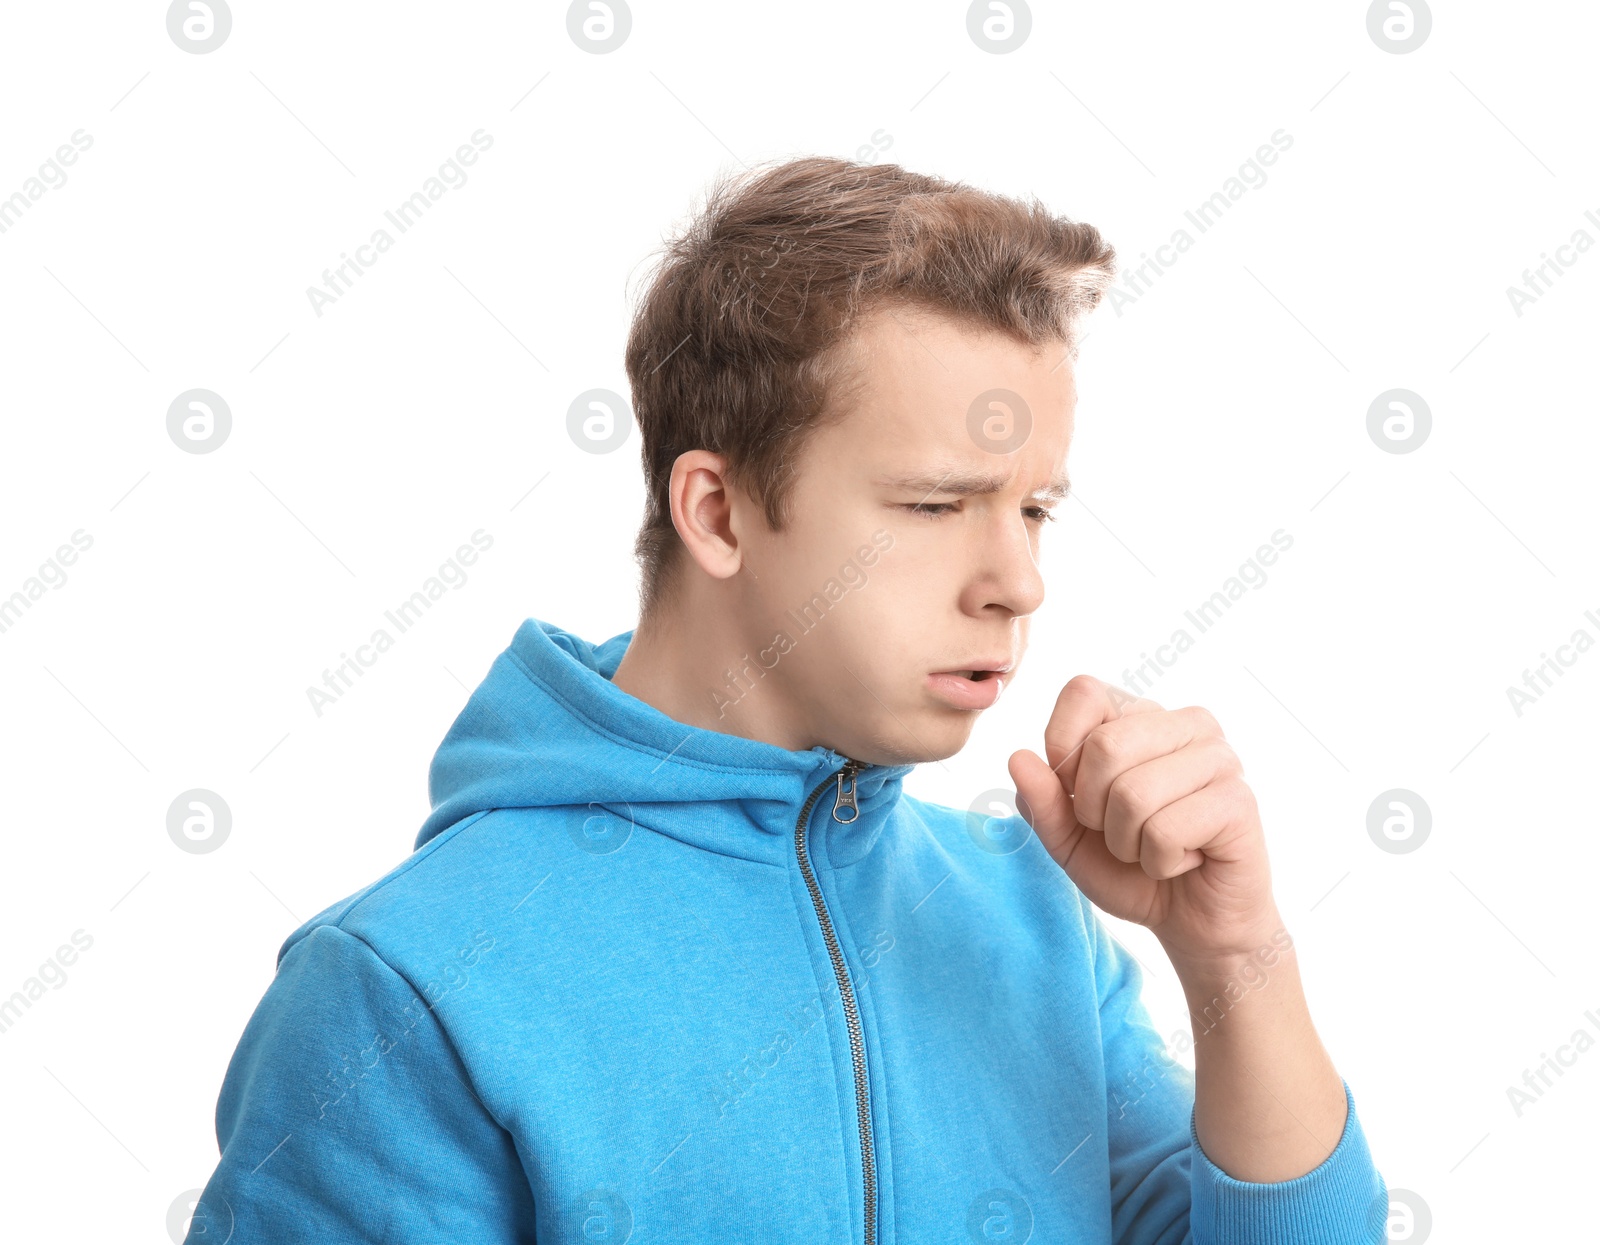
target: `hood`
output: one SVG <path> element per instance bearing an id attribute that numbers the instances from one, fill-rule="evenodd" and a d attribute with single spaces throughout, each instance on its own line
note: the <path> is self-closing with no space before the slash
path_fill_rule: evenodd
<path id="1" fill-rule="evenodd" d="M 714 852 L 773 863 L 786 861 L 795 825 L 807 796 L 849 759 L 825 745 L 795 752 L 761 741 L 680 723 L 610 682 L 635 632 L 626 631 L 596 645 L 550 623 L 531 618 L 524 621 L 459 714 L 434 756 L 429 771 L 430 814 L 415 839 L 418 848 L 464 818 L 485 810 L 598 805 L 612 815 Z M 845 825 L 814 811 L 813 826 L 823 827 L 827 858 L 835 866 L 851 863 L 868 852 L 901 794 L 901 780 L 915 765 L 865 766 L 856 776 L 858 819 Z M 832 809 L 832 795 L 825 790 L 817 804 Z"/>

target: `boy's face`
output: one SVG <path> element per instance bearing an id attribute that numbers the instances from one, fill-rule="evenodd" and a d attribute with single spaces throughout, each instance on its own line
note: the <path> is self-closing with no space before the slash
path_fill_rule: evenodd
<path id="1" fill-rule="evenodd" d="M 746 695 L 782 706 L 791 748 L 824 744 L 848 756 L 882 765 L 945 758 L 963 747 L 981 711 L 994 701 L 993 675 L 975 685 L 958 673 L 983 665 L 1010 665 L 1000 687 L 1014 679 L 1026 646 L 1029 618 L 1045 598 L 1038 555 L 1047 512 L 1063 504 L 1048 488 L 1064 481 L 1076 397 L 1072 365 L 1061 342 L 1036 351 L 996 332 L 976 331 L 929 312 L 893 308 L 867 316 L 855 341 L 865 379 L 846 415 L 814 431 L 802 452 L 784 531 L 773 533 L 747 505 L 740 537 L 752 575 L 739 577 L 764 673 Z M 956 492 L 956 483 L 988 476 L 999 481 L 995 493 Z"/>

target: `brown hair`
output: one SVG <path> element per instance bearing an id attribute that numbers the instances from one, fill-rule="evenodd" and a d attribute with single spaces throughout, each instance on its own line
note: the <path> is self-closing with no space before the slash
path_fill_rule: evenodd
<path id="1" fill-rule="evenodd" d="M 665 599 L 681 547 L 670 514 L 668 486 L 675 459 L 691 448 L 725 455 L 728 480 L 759 500 L 771 530 L 783 528 L 786 500 L 806 433 L 840 410 L 852 384 L 848 341 L 859 316 L 889 304 L 923 308 L 1036 346 L 1059 340 L 1077 358 L 1076 320 L 1097 304 L 1115 274 L 1115 252 L 1093 226 L 1051 214 L 1036 197 L 1024 202 L 888 164 L 864 164 L 830 157 L 805 157 L 743 175 L 725 174 L 709 191 L 704 209 L 681 235 L 671 240 L 632 321 L 625 356 L 649 497 L 634 549 L 641 566 L 640 617 L 651 615 Z"/>

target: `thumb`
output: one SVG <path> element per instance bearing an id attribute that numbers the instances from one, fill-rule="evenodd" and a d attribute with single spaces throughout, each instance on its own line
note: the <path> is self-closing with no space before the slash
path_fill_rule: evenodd
<path id="1" fill-rule="evenodd" d="M 1064 859 L 1082 828 L 1077 822 L 1072 803 L 1061 780 L 1044 759 L 1031 750 L 1023 749 L 1012 754 L 1008 762 L 1008 769 L 1017 790 L 1019 812 L 1030 825 L 1043 845 L 1058 862 Z"/>
<path id="2" fill-rule="evenodd" d="M 1018 789 L 1019 807 L 1047 850 L 1062 868 L 1072 883 L 1096 905 L 1119 915 L 1150 882 L 1138 865 L 1130 866 L 1118 860 L 1108 849 L 1102 835 L 1087 828 L 1077 821 L 1073 804 L 1056 772 L 1038 755 L 1026 749 L 1013 753 L 1007 766 Z"/>

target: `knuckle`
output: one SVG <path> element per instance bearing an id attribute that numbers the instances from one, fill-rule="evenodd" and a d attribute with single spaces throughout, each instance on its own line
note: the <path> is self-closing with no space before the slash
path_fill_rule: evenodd
<path id="1" fill-rule="evenodd" d="M 1105 828 L 1105 821 L 1090 801 L 1075 799 L 1072 803 L 1072 813 L 1078 823 L 1092 830 L 1104 832 Z"/>
<path id="2" fill-rule="evenodd" d="M 1183 859 L 1183 852 L 1164 841 L 1150 837 L 1147 829 L 1146 848 L 1142 856 L 1141 864 L 1147 874 L 1152 877 L 1161 880 L 1174 875 Z"/>
<path id="3" fill-rule="evenodd" d="M 1107 699 L 1121 711 L 1140 702 L 1142 698 L 1127 689 L 1115 684 L 1102 684 Z"/>
<path id="4" fill-rule="evenodd" d="M 1065 728 L 1051 723 L 1045 728 L 1044 739 L 1047 750 L 1054 749 L 1064 754 L 1070 749 L 1070 740 L 1068 732 Z"/>
<path id="5" fill-rule="evenodd" d="M 1175 863 L 1158 859 L 1151 859 L 1144 862 L 1142 867 L 1148 876 L 1155 880 L 1165 880 L 1175 875 L 1177 871 Z"/>
<path id="6" fill-rule="evenodd" d="M 1242 764 L 1235 750 L 1224 740 L 1214 737 L 1207 740 L 1204 747 L 1215 768 L 1216 772 L 1231 780 L 1242 774 Z"/>
<path id="7" fill-rule="evenodd" d="M 1118 769 L 1118 763 L 1126 753 L 1118 737 L 1102 728 L 1098 728 L 1089 734 L 1084 743 L 1083 750 L 1087 758 L 1091 756 L 1098 765 L 1112 767 L 1114 771 Z"/>
<path id="8" fill-rule="evenodd" d="M 1248 813 L 1255 813 L 1258 809 L 1258 803 L 1254 792 L 1250 785 L 1240 777 L 1236 777 L 1230 780 L 1236 793 L 1236 797 L 1242 810 Z"/>
<path id="9" fill-rule="evenodd" d="M 1255 796 L 1249 785 L 1236 775 L 1219 781 L 1217 785 L 1220 801 L 1229 819 L 1238 819 L 1255 815 L 1256 809 Z"/>
<path id="10" fill-rule="evenodd" d="M 1098 695 L 1102 685 L 1100 680 L 1094 676 L 1087 674 L 1078 674 L 1069 679 L 1063 688 L 1063 697 L 1072 696 L 1093 696 Z"/>
<path id="11" fill-rule="evenodd" d="M 1114 778 L 1108 790 L 1107 807 L 1108 818 L 1114 814 L 1120 820 L 1138 821 L 1140 813 L 1150 805 L 1150 795 L 1142 783 L 1126 772 Z"/>

